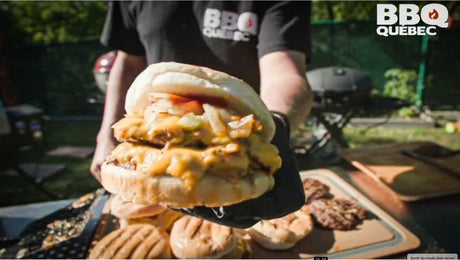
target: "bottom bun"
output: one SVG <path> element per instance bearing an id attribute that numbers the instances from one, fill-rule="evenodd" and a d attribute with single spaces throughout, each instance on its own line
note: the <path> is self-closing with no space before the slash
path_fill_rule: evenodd
<path id="1" fill-rule="evenodd" d="M 120 218 L 119 223 L 121 228 L 125 227 L 129 225 L 140 224 L 146 224 L 153 225 L 163 230 L 167 231 L 167 232 L 171 230 L 173 223 L 178 219 L 185 215 L 184 214 L 174 211 L 175 210 L 166 209 L 165 211 L 157 215 L 151 217 L 133 218 L 125 219 L 127 218 Z"/>
<path id="2" fill-rule="evenodd" d="M 127 201 L 119 195 L 115 195 L 111 200 L 110 205 L 110 210 L 111 214 L 118 218 L 125 218 L 129 219 L 134 218 L 142 218 L 155 216 L 162 213 L 168 209 L 158 205 L 142 205 Z"/>
<path id="3" fill-rule="evenodd" d="M 151 225 L 140 225 L 132 225 L 126 228 L 116 230 L 107 235 L 94 246 L 88 258 L 91 259 L 147 259 L 170 258 L 172 257 L 171 250 L 169 246 L 169 235 L 164 231 Z"/>
<path id="4" fill-rule="evenodd" d="M 307 236 L 313 230 L 314 224 L 310 215 L 305 206 L 299 210 L 281 218 L 266 220 L 262 220 L 252 227 L 246 230 L 253 240 L 263 247 L 272 250 L 282 250 L 294 247 L 297 242 Z"/>
<path id="5" fill-rule="evenodd" d="M 274 186 L 274 180 L 272 176 L 261 171 L 252 173 L 244 178 L 236 179 L 227 179 L 216 176 L 206 176 L 196 182 L 192 190 L 188 190 L 182 179 L 168 175 L 164 175 L 148 176 L 144 173 L 119 167 L 112 164 L 103 163 L 101 170 L 101 182 L 105 189 L 112 193 L 118 194 L 128 200 L 141 204 L 161 204 L 169 207 L 178 208 L 187 208 L 197 206 L 205 206 L 209 207 L 224 206 L 238 203 L 242 201 L 258 197 Z"/>

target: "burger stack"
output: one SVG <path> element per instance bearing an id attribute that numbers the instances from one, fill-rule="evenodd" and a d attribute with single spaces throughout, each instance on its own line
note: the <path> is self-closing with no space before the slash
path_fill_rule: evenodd
<path id="1" fill-rule="evenodd" d="M 275 126 L 270 113 L 255 91 L 243 81 L 224 73 L 206 68 L 184 64 L 168 62 L 150 65 L 136 78 L 127 92 L 125 106 L 126 116 L 113 126 L 114 136 L 121 142 L 110 154 L 101 168 L 101 182 L 105 189 L 114 194 L 118 194 L 126 200 L 141 204 L 158 204 L 174 208 L 189 208 L 197 206 L 219 207 L 234 204 L 260 196 L 274 186 L 273 173 L 282 166 L 277 147 L 269 143 L 274 136 Z"/>
<path id="2" fill-rule="evenodd" d="M 92 251 L 90 258 L 125 258 L 148 257 L 158 258 L 174 256 L 179 258 L 224 257 L 241 257 L 246 250 L 245 244 L 234 229 L 198 219 L 184 216 L 168 208 L 189 208 L 197 206 L 217 207 L 235 204 L 261 195 L 272 188 L 274 184 L 273 173 L 282 166 L 277 147 L 270 144 L 275 128 L 271 115 L 253 88 L 241 80 L 224 73 L 207 68 L 177 63 L 167 62 L 150 65 L 135 80 L 127 92 L 125 106 L 126 116 L 113 126 L 114 135 L 120 143 L 107 158 L 101 168 L 101 182 L 105 189 L 116 195 L 112 204 L 112 214 L 118 217 L 121 228 L 103 239 Z M 189 251 L 190 245 L 198 249 Z"/>
<path id="3" fill-rule="evenodd" d="M 243 238 L 250 239 L 268 249 L 283 250 L 290 248 L 311 233 L 315 222 L 325 228 L 334 228 L 338 227 L 353 228 L 357 222 L 331 225 L 328 220 L 347 212 L 343 219 L 360 219 L 366 214 L 357 205 L 346 202 L 326 199 L 329 195 L 327 187 L 316 181 L 305 181 L 306 203 L 300 210 L 278 219 L 264 220 L 247 230 L 239 230 L 178 213 L 168 208 L 189 208 L 197 206 L 213 207 L 230 205 L 260 196 L 274 186 L 273 174 L 282 165 L 277 148 L 269 143 L 274 134 L 274 123 L 268 110 L 253 89 L 243 81 L 223 73 L 206 68 L 176 63 L 160 63 L 151 65 L 136 78 L 126 96 L 125 117 L 113 126 L 115 137 L 121 142 L 107 158 L 101 169 L 102 185 L 109 191 L 118 195 L 112 200 L 111 211 L 119 220 L 120 228 L 100 240 L 90 253 L 89 258 L 241 258 L 250 256 L 250 248 Z M 339 207 L 340 213 L 330 213 Z"/>

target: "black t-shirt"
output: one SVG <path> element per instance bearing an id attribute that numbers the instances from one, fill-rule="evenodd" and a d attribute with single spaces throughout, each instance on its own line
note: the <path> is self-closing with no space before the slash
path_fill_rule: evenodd
<path id="1" fill-rule="evenodd" d="M 146 55 L 148 64 L 165 61 L 173 61 L 209 67 L 218 70 L 223 71 L 246 81 L 258 91 L 260 80 L 258 58 L 273 51 L 292 50 L 303 52 L 309 57 L 311 44 L 310 35 L 310 20 L 311 2 L 265 2 L 253 1 L 229 2 L 213 1 L 209 2 L 201 1 L 192 2 L 186 1 L 170 2 L 147 1 L 139 2 L 123 2 L 110 2 L 109 10 L 101 39 L 102 43 L 113 48 L 135 55 Z"/>

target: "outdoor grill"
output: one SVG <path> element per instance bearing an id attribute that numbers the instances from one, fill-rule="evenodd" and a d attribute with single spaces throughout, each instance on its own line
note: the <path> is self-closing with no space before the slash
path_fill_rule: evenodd
<path id="1" fill-rule="evenodd" d="M 353 116 L 384 115 L 409 104 L 401 100 L 389 97 L 370 96 L 373 88 L 373 84 L 369 75 L 356 69 L 343 67 L 334 66 L 334 67 L 319 68 L 306 73 L 309 84 L 314 94 L 314 102 L 312 112 L 314 118 L 313 143 L 309 148 L 301 147 L 294 148 L 295 154 L 306 155 L 313 153 L 316 149 L 325 147 L 328 142 L 333 139 L 341 148 L 348 148 L 348 143 L 343 135 L 343 129 L 350 121 Z M 337 151 L 332 151 L 338 156 Z"/>
<path id="2" fill-rule="evenodd" d="M 93 73 L 96 84 L 101 92 L 104 93 L 106 92 L 108 77 L 109 77 L 109 73 L 111 69 L 116 58 L 116 52 L 109 52 L 100 56 L 95 63 L 93 69 Z"/>
<path id="3" fill-rule="evenodd" d="M 355 104 L 363 104 L 368 103 L 371 91 L 373 87 L 372 81 L 369 75 L 355 69 L 340 67 L 329 67 L 313 70 L 307 73 L 307 77 L 315 97 L 315 102 L 324 107 L 327 106 L 334 106 L 348 104 L 350 105 Z"/>

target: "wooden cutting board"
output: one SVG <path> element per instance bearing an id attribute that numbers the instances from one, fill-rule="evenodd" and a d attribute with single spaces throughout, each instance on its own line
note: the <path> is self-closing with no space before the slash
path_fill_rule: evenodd
<path id="1" fill-rule="evenodd" d="M 315 256 L 327 256 L 333 258 L 380 258 L 384 256 L 395 254 L 417 248 L 420 244 L 419 239 L 395 220 L 330 170 L 320 169 L 321 170 L 306 171 L 301 173 L 302 179 L 307 178 L 314 178 L 329 186 L 331 194 L 336 198 L 350 198 L 369 210 L 370 214 L 369 218 L 365 220 L 353 230 L 345 231 L 323 229 L 315 226 L 313 231 L 305 238 L 297 243 L 292 249 L 279 251 L 268 250 L 261 247 L 246 234 L 244 238 L 250 243 L 253 253 L 251 258 L 262 259 L 307 258 L 312 258 Z M 119 228 L 118 220 L 110 214 L 109 205 L 108 201 L 103 211 L 102 216 L 93 238 L 92 247 L 103 237 L 112 231 Z"/>
<path id="2" fill-rule="evenodd" d="M 332 230 L 328 230 L 315 226 L 314 230 L 305 238 L 297 243 L 292 249 L 279 251 L 264 249 L 255 242 L 247 235 L 245 237 L 251 245 L 253 252 L 253 258 L 273 259 L 294 258 L 312 258 L 315 256 L 327 256 L 331 258 L 377 258 L 402 252 L 417 248 L 420 244 L 419 239 L 399 223 L 330 170 L 322 169 L 318 170 L 306 171 L 301 173 L 302 179 L 307 178 L 314 178 L 329 186 L 334 198 L 347 198 L 355 201 L 367 209 L 370 213 L 371 217 L 365 220 L 353 230 L 346 231 Z"/>
<path id="3" fill-rule="evenodd" d="M 425 145 L 433 145 L 433 143 L 427 142 L 409 142 L 403 143 L 363 147 L 355 149 L 344 149 L 340 151 L 341 156 L 347 160 L 353 165 L 376 180 L 382 182 L 388 186 L 398 195 L 401 200 L 408 201 L 414 201 L 423 199 L 460 193 L 460 179 L 438 168 L 407 156 L 400 152 L 406 150 L 413 151 Z M 460 170 L 460 153 L 451 157 L 439 158 L 434 159 L 445 166 L 458 171 Z"/>

